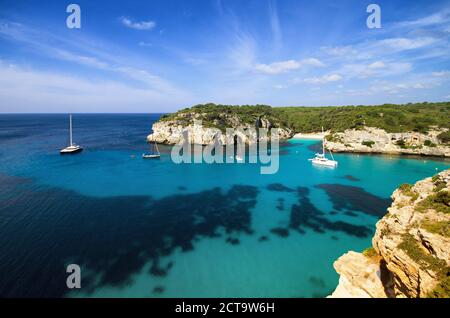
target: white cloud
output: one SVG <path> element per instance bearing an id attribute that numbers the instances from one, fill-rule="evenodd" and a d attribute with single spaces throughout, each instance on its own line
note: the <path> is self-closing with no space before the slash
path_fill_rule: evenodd
<path id="1" fill-rule="evenodd" d="M 359 78 L 363 79 L 371 77 L 380 77 L 397 75 L 405 73 L 411 71 L 412 67 L 412 63 L 400 62 L 389 62 L 377 61 L 370 64 L 361 63 L 357 64 L 345 64 L 340 72 L 350 78 Z"/>
<path id="2" fill-rule="evenodd" d="M 135 22 L 130 19 L 126 17 L 121 17 L 120 20 L 123 25 L 129 28 L 139 30 L 151 30 L 155 28 L 156 24 L 156 22 L 152 21 L 145 21 Z"/>
<path id="3" fill-rule="evenodd" d="M 135 87 L 127 83 L 108 80 L 96 80 L 91 77 L 85 78 L 60 73 L 40 71 L 4 63 L 0 61 L 0 112 L 68 112 L 72 111 L 91 112 L 102 112 L 140 111 L 145 110 L 149 112 L 160 111 L 165 108 L 172 108 L 174 104 L 183 104 L 191 98 L 187 95 L 174 93 L 169 95 L 148 87 Z"/>
<path id="4" fill-rule="evenodd" d="M 444 23 L 449 21 L 450 19 L 450 12 L 449 10 L 445 10 L 445 11 L 432 14 L 419 19 L 400 22 L 395 25 L 398 27 L 419 27 L 430 26 Z"/>
<path id="5" fill-rule="evenodd" d="M 304 65 L 308 65 L 318 67 L 324 67 L 325 65 L 324 63 L 319 60 L 315 58 L 309 58 L 301 60 L 301 64 Z"/>
<path id="6" fill-rule="evenodd" d="M 312 84 L 323 84 L 342 80 L 342 76 L 338 74 L 329 74 L 321 77 L 317 77 L 307 78 L 303 80 L 305 83 Z"/>
<path id="7" fill-rule="evenodd" d="M 276 62 L 269 64 L 258 64 L 255 66 L 255 70 L 259 72 L 272 75 L 277 74 L 284 73 L 289 71 L 298 69 L 301 67 L 301 63 L 297 61 L 293 60 L 290 60 L 286 61 Z"/>
<path id="8" fill-rule="evenodd" d="M 147 42 L 143 41 L 140 41 L 138 44 L 139 46 L 144 47 L 151 47 L 153 46 L 152 43 Z"/>
<path id="9" fill-rule="evenodd" d="M 423 38 L 417 38 L 413 39 L 403 38 L 390 38 L 382 40 L 378 42 L 380 46 L 389 48 L 395 51 L 399 51 L 410 50 L 420 48 L 427 46 L 436 42 L 436 39 L 429 37 Z"/>
<path id="10" fill-rule="evenodd" d="M 335 58 L 338 58 L 352 60 L 356 60 L 354 59 L 361 60 L 368 59 L 372 57 L 372 50 L 368 48 L 368 44 L 364 42 L 359 44 L 351 45 L 340 46 L 330 47 L 327 46 L 321 47 L 321 50 L 327 54 Z"/>
<path id="11" fill-rule="evenodd" d="M 297 70 L 306 65 L 317 67 L 322 67 L 325 65 L 321 61 L 315 58 L 304 59 L 299 61 L 295 60 L 291 60 L 276 62 L 269 64 L 257 64 L 255 67 L 255 71 L 266 74 L 270 75 L 274 75 L 288 72 L 293 70 Z"/>
<path id="12" fill-rule="evenodd" d="M 50 33 L 23 25 L 14 23 L 7 24 L 0 24 L 0 35 L 10 40 L 16 41 L 27 45 L 43 56 L 51 59 L 55 59 L 68 62 L 87 67 L 91 69 L 91 76 L 96 77 L 105 77 L 105 75 L 119 82 L 126 82 L 132 80 L 133 82 L 150 91 L 157 91 L 158 93 L 170 95 L 179 95 L 188 94 L 185 90 L 176 86 L 169 81 L 155 74 L 144 68 L 139 62 L 139 67 L 135 67 L 138 63 L 128 55 L 124 58 L 117 54 L 113 54 L 111 49 L 115 46 L 103 42 L 98 48 L 96 41 L 80 38 L 75 41 L 54 35 Z"/>
<path id="13" fill-rule="evenodd" d="M 441 71 L 433 72 L 432 71 L 432 75 L 436 77 L 449 77 L 450 75 L 450 71 L 446 70 Z"/>
<path id="14" fill-rule="evenodd" d="M 353 48 L 353 47 L 349 45 L 350 46 L 346 46 L 326 47 L 322 47 L 321 50 L 330 55 L 337 56 L 343 56 L 347 55 L 352 54 L 352 55 L 357 53 L 357 50 Z"/>
<path id="15" fill-rule="evenodd" d="M 369 69 L 376 69 L 385 68 L 386 66 L 384 62 L 380 61 L 375 61 L 377 62 L 374 62 L 369 65 L 368 66 Z"/>

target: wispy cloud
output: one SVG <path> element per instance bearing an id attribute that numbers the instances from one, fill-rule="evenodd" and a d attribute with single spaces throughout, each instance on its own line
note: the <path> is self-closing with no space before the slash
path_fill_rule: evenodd
<path id="1" fill-rule="evenodd" d="M 411 39 L 407 38 L 391 38 L 382 40 L 377 43 L 379 47 L 390 49 L 396 51 L 400 51 L 409 50 L 426 47 L 436 42 L 436 39 L 429 37 L 424 38 L 415 38 Z"/>
<path id="2" fill-rule="evenodd" d="M 383 77 L 403 74 L 412 70 L 412 64 L 404 62 L 391 62 L 375 61 L 369 64 L 365 63 L 359 63 L 345 64 L 342 69 L 341 73 L 346 75 L 347 78 L 355 78 L 364 79 L 374 77 Z"/>
<path id="3" fill-rule="evenodd" d="M 31 111 L 64 112 L 74 111 L 91 112 L 95 105 L 95 111 L 101 112 L 122 111 L 125 104 L 128 111 L 141 111 L 145 109 L 151 113 L 154 104 L 167 109 L 173 109 L 173 103 L 186 103 L 187 96 L 178 94 L 169 96 L 153 89 L 135 87 L 122 82 L 107 80 L 96 80 L 54 72 L 42 71 L 13 65 L 0 61 L 0 112 L 27 112 Z"/>
<path id="4" fill-rule="evenodd" d="M 288 72 L 294 70 L 300 69 L 302 67 L 307 65 L 317 67 L 323 67 L 326 65 L 319 60 L 315 58 L 307 58 L 309 59 L 298 60 L 300 61 L 294 60 L 290 60 L 284 61 L 274 62 L 270 64 L 259 64 L 255 65 L 255 71 L 266 74 L 270 75 L 274 75 Z"/>
<path id="5" fill-rule="evenodd" d="M 138 91 L 141 89 L 149 91 L 147 97 L 154 96 L 168 96 L 175 99 L 179 96 L 189 96 L 189 93 L 184 89 L 178 87 L 169 81 L 161 77 L 142 67 L 137 67 L 130 57 L 123 59 L 116 54 L 111 53 L 111 47 L 106 43 L 102 43 L 102 49 L 90 45 L 90 41 L 85 41 L 84 45 L 80 45 L 80 41 L 73 41 L 47 33 L 43 30 L 38 29 L 15 23 L 9 23 L 5 24 L 0 24 L 0 37 L 26 45 L 32 48 L 39 54 L 50 59 L 56 59 L 62 61 L 89 68 L 91 72 L 90 78 L 95 77 L 101 78 L 104 77 L 109 78 L 108 88 L 115 85 L 122 88 L 122 92 L 126 88 L 130 90 L 134 85 Z M 28 73 L 19 68 L 8 70 L 18 78 L 25 78 L 26 74 L 36 73 L 35 71 Z M 51 78 L 58 77 L 53 74 L 40 73 L 35 78 L 40 78 L 44 82 Z M 77 83 L 83 82 L 88 80 L 81 77 Z M 147 103 L 153 101 L 148 98 Z M 140 97 L 144 94 L 138 94 Z"/>
<path id="6" fill-rule="evenodd" d="M 396 23 L 394 26 L 399 27 L 420 27 L 437 25 L 445 23 L 450 22 L 450 10 L 445 10 L 440 12 L 434 13 L 430 15 L 413 20 L 404 21 Z"/>
<path id="7" fill-rule="evenodd" d="M 338 74 L 328 74 L 321 77 L 317 77 L 307 78 L 303 80 L 305 83 L 312 84 L 325 84 L 330 82 L 334 82 L 342 80 L 342 76 Z"/>
<path id="8" fill-rule="evenodd" d="M 444 70 L 442 71 L 432 72 L 432 75 L 436 77 L 450 77 L 450 71 L 448 70 Z"/>
<path id="9" fill-rule="evenodd" d="M 268 0 L 269 19 L 272 32 L 272 35 L 274 44 L 274 48 L 277 50 L 281 49 L 282 45 L 282 33 L 278 13 L 276 0 Z"/>
<path id="10" fill-rule="evenodd" d="M 139 30 L 151 30 L 155 28 L 156 26 L 156 22 L 152 21 L 137 21 L 139 22 L 134 21 L 127 17 L 121 17 L 120 20 L 123 25 L 129 28 Z"/>
<path id="11" fill-rule="evenodd" d="M 138 44 L 139 46 L 144 47 L 152 47 L 153 45 L 153 44 L 148 42 L 142 41 L 141 40 Z"/>

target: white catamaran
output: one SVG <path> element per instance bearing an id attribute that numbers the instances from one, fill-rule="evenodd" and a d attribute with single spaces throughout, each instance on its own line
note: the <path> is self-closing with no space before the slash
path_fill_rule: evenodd
<path id="1" fill-rule="evenodd" d="M 83 148 L 73 143 L 72 134 L 72 114 L 69 115 L 70 119 L 69 136 L 69 146 L 61 150 L 60 149 L 60 154 L 72 154 L 80 152 L 84 149 Z"/>
<path id="2" fill-rule="evenodd" d="M 338 162 L 334 160 L 334 158 L 331 152 L 329 150 L 332 160 L 326 158 L 325 153 L 325 149 L 323 139 L 322 140 L 322 153 L 316 153 L 316 154 L 315 158 L 311 159 L 309 159 L 313 164 L 331 167 L 336 167 L 338 164 Z M 322 134 L 323 132 L 323 126 L 322 128 Z"/>

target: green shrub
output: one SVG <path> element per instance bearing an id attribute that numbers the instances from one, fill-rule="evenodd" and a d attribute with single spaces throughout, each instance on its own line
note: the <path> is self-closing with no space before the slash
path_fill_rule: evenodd
<path id="1" fill-rule="evenodd" d="M 334 142 L 341 142 L 343 141 L 341 136 L 339 136 L 335 134 L 329 134 L 325 136 L 325 138 L 327 141 Z"/>
<path id="2" fill-rule="evenodd" d="M 419 245 L 419 244 L 411 234 L 407 233 L 402 235 L 402 242 L 397 246 L 402 250 L 414 261 L 423 269 L 430 270 L 438 274 L 447 267 L 445 261 L 431 255 L 425 252 Z"/>
<path id="3" fill-rule="evenodd" d="M 414 202 L 419 196 L 419 194 L 412 189 L 413 187 L 413 185 L 406 183 L 399 186 L 399 190 L 403 193 L 402 194 L 406 195 L 410 197 L 410 202 Z"/>
<path id="4" fill-rule="evenodd" d="M 365 256 L 369 258 L 372 258 L 378 256 L 378 255 L 373 247 L 368 247 L 370 248 L 367 248 L 361 253 Z"/>
<path id="5" fill-rule="evenodd" d="M 400 146 L 402 148 L 406 148 L 406 144 L 404 140 L 402 139 L 398 140 L 397 140 L 395 144 L 398 146 Z"/>
<path id="6" fill-rule="evenodd" d="M 445 144 L 450 143 L 450 130 L 446 130 L 448 131 L 445 131 L 439 134 L 437 137 L 441 142 Z M 448 117 L 447 118 L 448 120 Z"/>
<path id="7" fill-rule="evenodd" d="M 421 227 L 428 231 L 428 232 L 438 234 L 445 237 L 450 237 L 450 222 L 444 221 L 433 221 L 426 219 L 428 220 L 424 220 L 421 224 Z"/>
<path id="8" fill-rule="evenodd" d="M 441 191 L 434 193 L 423 200 L 416 205 L 416 210 L 420 212 L 424 212 L 429 209 L 432 209 L 438 212 L 445 213 L 450 213 L 450 196 L 449 191 Z"/>
<path id="9" fill-rule="evenodd" d="M 450 268 L 447 268 L 446 273 L 441 274 L 440 280 L 433 290 L 428 294 L 428 297 L 433 298 L 450 298 Z"/>
<path id="10" fill-rule="evenodd" d="M 373 141 L 364 141 L 363 140 L 362 145 L 364 145 L 368 147 L 372 148 L 372 146 L 376 143 Z"/>
<path id="11" fill-rule="evenodd" d="M 438 146 L 429 140 L 425 140 L 424 143 L 425 146 L 431 147 L 435 147 Z"/>
<path id="12" fill-rule="evenodd" d="M 447 187 L 447 183 L 442 179 L 440 175 L 436 175 L 432 177 L 432 180 L 435 187 L 433 190 L 434 192 L 438 192 L 446 188 Z"/>

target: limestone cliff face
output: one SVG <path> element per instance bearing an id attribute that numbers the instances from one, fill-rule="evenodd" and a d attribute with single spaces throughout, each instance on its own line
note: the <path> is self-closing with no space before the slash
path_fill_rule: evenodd
<path id="1" fill-rule="evenodd" d="M 450 267 L 450 202 L 449 198 L 450 182 L 450 169 L 432 177 L 418 182 L 413 186 L 409 185 L 403 185 L 392 194 L 393 203 L 388 212 L 376 225 L 376 232 L 372 241 L 373 249 L 363 253 L 350 252 L 340 257 L 334 264 L 335 269 L 340 275 L 339 285 L 330 297 L 407 297 L 411 298 L 422 297 L 450 297 L 449 283 Z"/>
<path id="2" fill-rule="evenodd" d="M 175 121 L 160 121 L 155 123 L 152 127 L 153 133 L 148 136 L 147 140 L 151 142 L 155 142 L 163 144 L 176 144 L 183 141 L 184 137 L 183 133 L 187 136 L 190 143 L 201 144 L 203 145 L 214 144 L 216 136 L 222 145 L 234 144 L 234 135 L 226 135 L 226 132 L 214 127 L 208 127 L 197 125 L 193 123 L 183 123 Z M 239 137 L 243 142 L 249 144 L 254 143 L 258 140 L 270 139 L 270 132 L 265 135 L 257 136 L 256 126 L 270 130 L 275 127 L 268 120 L 263 118 L 255 119 L 255 123 L 258 122 L 258 125 L 254 125 L 241 123 L 236 117 L 229 117 L 227 123 L 227 128 L 232 128 L 236 129 L 235 135 Z M 287 128 L 277 128 L 279 139 L 287 139 L 293 137 L 293 131 Z"/>
<path id="3" fill-rule="evenodd" d="M 415 132 L 395 133 L 388 133 L 382 129 L 370 127 L 365 127 L 364 129 L 358 130 L 353 129 L 340 133 L 335 133 L 327 137 L 325 144 L 326 148 L 334 152 L 378 153 L 393 154 L 406 154 L 425 155 L 450 157 L 450 146 L 442 144 L 437 137 L 443 130 L 436 129 L 432 130 L 425 134 Z"/>

